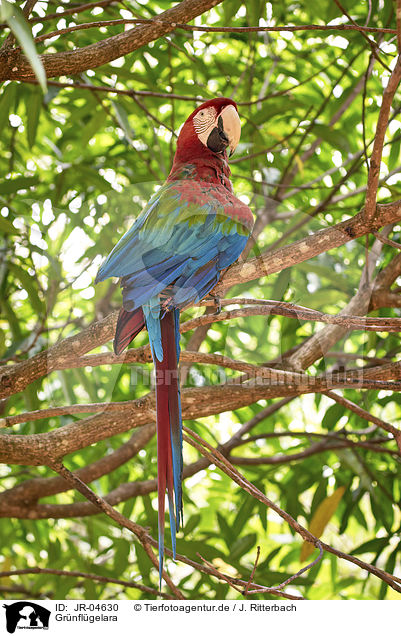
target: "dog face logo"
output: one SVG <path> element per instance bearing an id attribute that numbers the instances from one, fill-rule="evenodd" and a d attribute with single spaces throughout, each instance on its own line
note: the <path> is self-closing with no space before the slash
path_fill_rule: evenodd
<path id="1" fill-rule="evenodd" d="M 13 634 L 16 629 L 48 629 L 49 621 L 51 612 L 45 608 L 35 603 L 30 602 L 20 601 L 8 605 L 4 605 L 6 613 L 6 626 L 8 633 Z"/>

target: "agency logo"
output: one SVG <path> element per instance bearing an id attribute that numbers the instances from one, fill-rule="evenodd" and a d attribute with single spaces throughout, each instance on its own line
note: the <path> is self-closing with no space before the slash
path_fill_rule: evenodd
<path id="1" fill-rule="evenodd" d="M 20 601 L 7 605 L 3 605 L 6 613 L 6 628 L 8 633 L 13 634 L 15 633 L 16 629 L 48 629 L 49 621 L 51 612 L 47 609 L 33 602 Z"/>

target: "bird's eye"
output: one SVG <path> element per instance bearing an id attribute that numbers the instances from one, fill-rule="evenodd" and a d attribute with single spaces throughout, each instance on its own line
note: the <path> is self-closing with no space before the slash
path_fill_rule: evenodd
<path id="1" fill-rule="evenodd" d="M 199 135 L 204 132 L 207 128 L 213 124 L 216 113 L 215 110 L 209 107 L 201 110 L 197 112 L 193 118 L 193 123 L 195 132 Z"/>

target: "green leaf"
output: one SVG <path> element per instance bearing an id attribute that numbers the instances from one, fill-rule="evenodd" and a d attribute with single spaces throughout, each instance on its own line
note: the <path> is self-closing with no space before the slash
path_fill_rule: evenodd
<path id="1" fill-rule="evenodd" d="M 388 160 L 388 167 L 390 171 L 394 169 L 398 166 L 400 158 L 400 152 L 401 140 L 399 139 L 391 144 L 389 157 Z"/>
<path id="2" fill-rule="evenodd" d="M 397 554 L 400 548 L 400 544 L 398 543 L 392 552 L 391 552 L 384 568 L 387 573 L 391 574 L 395 574 L 394 569 L 396 561 Z M 387 593 L 390 589 L 388 583 L 384 581 L 382 581 L 379 594 L 379 599 L 384 599 Z"/>
<path id="3" fill-rule="evenodd" d="M 194 529 L 198 527 L 201 519 L 201 515 L 197 514 L 191 516 L 185 524 L 185 534 L 190 534 Z"/>
<path id="4" fill-rule="evenodd" d="M 29 147 L 32 148 L 35 142 L 37 131 L 39 119 L 40 110 L 42 105 L 42 93 L 38 90 L 34 90 L 31 95 L 29 101 L 27 104 L 27 136 Z"/>
<path id="5" fill-rule="evenodd" d="M 322 427 L 323 427 L 329 430 L 333 430 L 338 422 L 344 414 L 345 411 L 344 406 L 336 403 L 328 408 L 322 420 Z"/>
<path id="6" fill-rule="evenodd" d="M 313 262 L 305 262 L 298 265 L 300 271 L 311 272 L 315 273 L 320 279 L 324 277 L 331 281 L 335 284 L 335 290 L 338 291 L 340 290 L 348 293 L 353 290 L 344 273 L 344 277 L 335 272 L 333 268 L 326 266 Z"/>
<path id="7" fill-rule="evenodd" d="M 327 479 L 322 479 L 319 484 L 314 494 L 311 506 L 311 515 L 313 516 L 317 508 L 320 504 L 326 497 L 327 493 Z"/>
<path id="8" fill-rule="evenodd" d="M 282 300 L 282 299 L 291 279 L 291 268 L 286 268 L 280 272 L 276 279 L 270 298 L 273 300 Z"/>
<path id="9" fill-rule="evenodd" d="M 232 527 L 236 534 L 239 535 L 243 528 L 250 518 L 256 505 L 256 500 L 250 496 L 245 496 L 244 500 L 237 514 Z"/>
<path id="10" fill-rule="evenodd" d="M 355 555 L 367 553 L 372 553 L 376 554 L 381 552 L 389 543 L 389 537 L 381 537 L 379 538 L 375 538 L 367 541 L 351 551 L 350 554 Z"/>
<path id="11" fill-rule="evenodd" d="M 325 141 L 329 143 L 333 147 L 337 149 L 341 149 L 346 152 L 350 152 L 350 144 L 346 135 L 344 135 L 342 130 L 336 130 L 331 127 L 321 124 L 314 124 L 314 132 Z"/>
<path id="12" fill-rule="evenodd" d="M 345 532 L 349 522 L 351 515 L 354 514 L 354 509 L 357 505 L 363 495 L 365 491 L 361 487 L 356 490 L 352 491 L 348 491 L 346 494 L 347 500 L 345 510 L 344 510 L 339 530 L 339 534 L 341 535 Z"/>
<path id="13" fill-rule="evenodd" d="M 230 2 L 229 3 L 225 2 L 222 6 L 224 14 L 224 20 L 225 24 L 230 24 L 232 19 L 242 4 L 242 0 L 230 0 Z"/>
<path id="14" fill-rule="evenodd" d="M 37 185 L 39 181 L 38 177 L 21 177 L 23 176 L 1 182 L 0 183 L 0 194 L 11 194 L 23 189 L 27 189 L 32 186 Z"/>
<path id="15" fill-rule="evenodd" d="M 152 568 L 152 564 L 147 555 L 144 551 L 143 547 L 137 543 L 135 544 L 136 560 L 137 567 L 145 583 L 149 581 L 150 573 Z"/>
<path id="16" fill-rule="evenodd" d="M 84 148 L 88 143 L 103 126 L 108 116 L 106 111 L 102 108 L 101 110 L 95 110 L 94 114 L 89 121 L 84 127 L 81 133 L 81 138 L 80 142 Z"/>
<path id="17" fill-rule="evenodd" d="M 124 132 L 128 140 L 132 141 L 135 137 L 135 133 L 131 126 L 129 122 L 127 113 L 125 109 L 122 104 L 116 101 L 113 101 L 112 104 L 119 124 L 121 128 Z"/>
<path id="18" fill-rule="evenodd" d="M 184 554 L 189 557 L 197 560 L 199 559 L 198 554 L 199 554 L 204 558 L 211 561 L 216 558 L 224 558 L 224 554 L 219 550 L 212 545 L 205 541 L 200 541 L 194 540 L 188 541 L 177 537 L 177 551 L 182 554 Z"/>
<path id="19" fill-rule="evenodd" d="M 226 542 L 227 546 L 229 546 L 233 538 L 233 530 L 228 524 L 224 516 L 219 512 L 217 512 L 217 516 L 218 522 L 222 536 Z"/>
<path id="20" fill-rule="evenodd" d="M 4 129 L 8 124 L 8 120 L 10 109 L 14 106 L 16 95 L 16 90 L 17 86 L 14 82 L 6 86 L 0 98 L 0 130 L 4 131 Z"/>
<path id="21" fill-rule="evenodd" d="M 6 338 L 5 333 L 3 329 L 0 329 L 0 357 L 4 355 L 4 353 L 6 350 L 6 346 L 5 342 Z"/>
<path id="22" fill-rule="evenodd" d="M 14 8 L 12 4 L 6 0 L 2 0 L 0 3 L 0 18 L 5 21 L 12 17 Z"/>
<path id="23" fill-rule="evenodd" d="M 230 549 L 230 560 L 237 561 L 245 554 L 255 545 L 256 541 L 256 533 L 251 533 L 242 537 L 241 537 L 235 541 L 232 545 Z"/>
<path id="24" fill-rule="evenodd" d="M 122 509 L 122 513 L 126 518 L 130 518 L 135 504 L 136 499 L 128 499 L 123 505 Z"/>
<path id="25" fill-rule="evenodd" d="M 262 569 L 263 568 L 267 568 L 276 555 L 280 552 L 283 547 L 284 546 L 278 546 L 273 550 L 269 553 L 265 560 L 261 563 L 259 567 Z"/>
<path id="26" fill-rule="evenodd" d="M 267 522 L 268 516 L 267 514 L 268 510 L 266 506 L 261 502 L 257 502 L 258 514 L 259 519 L 265 532 L 267 531 Z"/>
<path id="27" fill-rule="evenodd" d="M 290 97 L 277 99 L 263 103 L 262 107 L 252 119 L 252 124 L 256 126 L 267 122 L 277 116 L 282 116 L 289 111 L 293 111 L 298 107 L 302 107 L 303 103 L 301 101 L 290 96 Z M 268 125 L 268 133 L 277 139 L 282 139 L 282 137 L 273 126 Z"/>
<path id="28" fill-rule="evenodd" d="M 0 232 L 6 234 L 19 234 L 19 230 L 14 227 L 11 221 L 4 217 L 0 215 Z"/>
<path id="29" fill-rule="evenodd" d="M 6 21 L 27 57 L 30 64 L 44 93 L 47 91 L 46 78 L 46 74 L 42 63 L 37 53 L 35 45 L 29 25 L 20 9 L 15 5 L 10 3 L 6 0 L 2 0 L 1 7 L 2 19 Z"/>
<path id="30" fill-rule="evenodd" d="M 114 576 L 118 577 L 127 569 L 130 550 L 130 542 L 125 539 L 115 539 L 114 542 L 115 552 L 113 572 Z"/>
<path id="31" fill-rule="evenodd" d="M 21 267 L 15 263 L 9 263 L 8 265 L 10 272 L 11 270 L 19 280 L 22 286 L 27 292 L 29 296 L 32 306 L 39 315 L 43 315 L 44 309 L 44 304 L 40 298 L 39 299 L 38 290 L 34 284 L 34 278 L 25 270 Z"/>

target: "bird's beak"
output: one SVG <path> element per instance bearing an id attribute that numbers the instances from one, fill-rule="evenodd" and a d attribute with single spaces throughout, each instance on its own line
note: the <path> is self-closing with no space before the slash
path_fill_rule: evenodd
<path id="1" fill-rule="evenodd" d="M 236 108 L 232 105 L 227 105 L 218 116 L 216 121 L 199 136 L 200 140 L 211 150 L 216 153 L 224 153 L 228 146 L 230 156 L 233 154 L 240 138 L 241 128 L 240 119 Z"/>
<path id="2" fill-rule="evenodd" d="M 231 156 L 234 152 L 237 146 L 240 139 L 241 131 L 241 125 L 239 116 L 237 111 L 235 107 L 230 104 L 221 111 L 220 116 L 222 120 L 224 133 L 225 133 L 228 139 L 228 144 L 230 151 L 229 155 Z"/>

